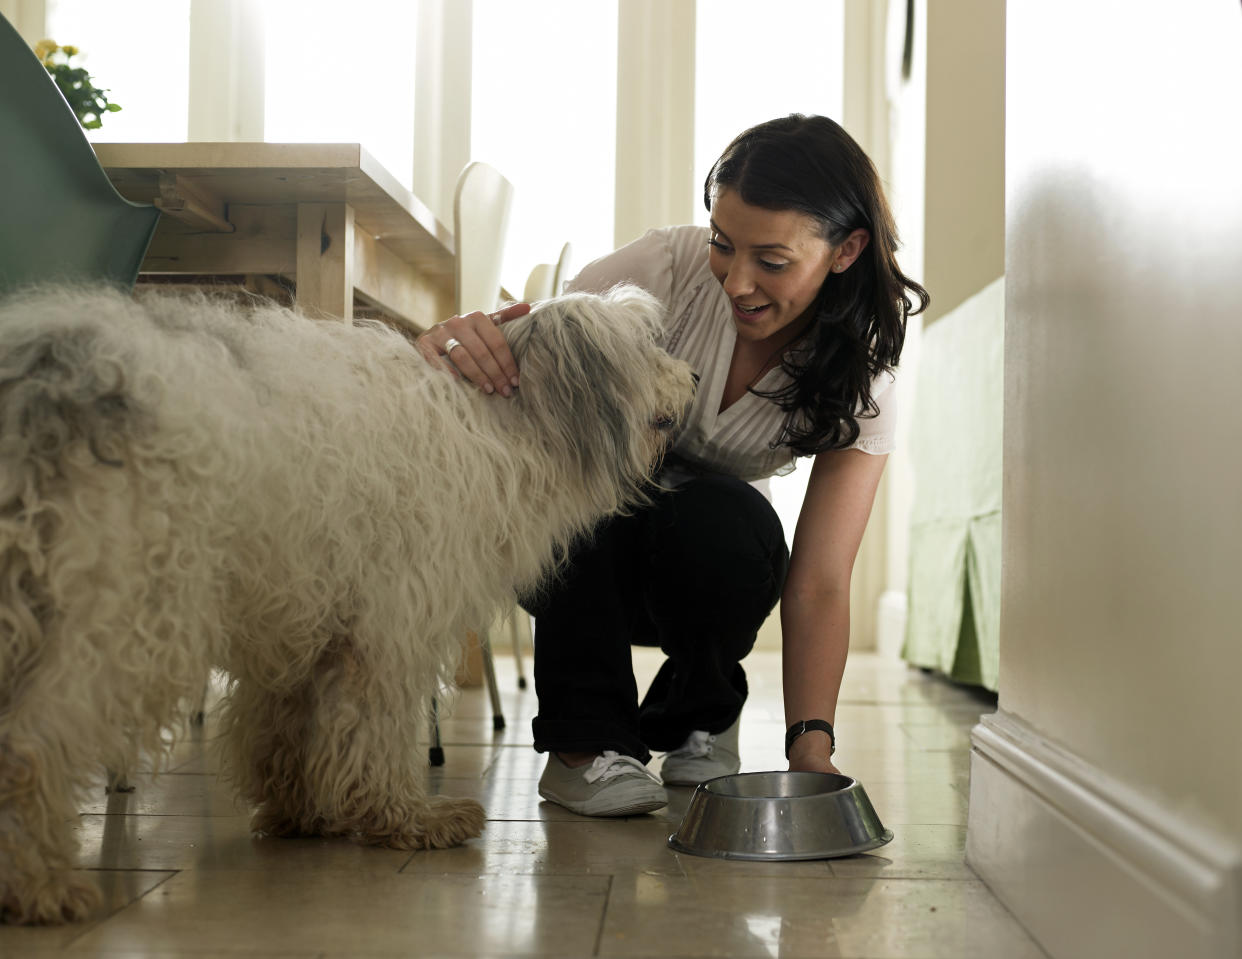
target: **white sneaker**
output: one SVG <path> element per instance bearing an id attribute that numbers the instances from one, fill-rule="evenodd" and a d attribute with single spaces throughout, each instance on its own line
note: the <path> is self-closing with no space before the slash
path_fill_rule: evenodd
<path id="1" fill-rule="evenodd" d="M 668 797 L 658 778 L 636 759 L 608 749 L 590 764 L 577 767 L 569 767 L 553 752 L 549 753 L 548 762 L 538 786 L 539 795 L 576 813 L 588 816 L 626 816 L 649 812 L 667 806 Z"/>
<path id="2" fill-rule="evenodd" d="M 740 759 L 738 747 L 740 717 L 729 728 L 717 735 L 700 730 L 693 731 L 683 745 L 665 755 L 661 776 L 666 785 L 696 785 L 716 777 L 735 774 L 740 770 Z"/>

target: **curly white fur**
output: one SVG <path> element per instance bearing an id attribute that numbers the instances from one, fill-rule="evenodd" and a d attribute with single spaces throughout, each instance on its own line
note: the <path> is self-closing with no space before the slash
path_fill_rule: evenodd
<path id="1" fill-rule="evenodd" d="M 484 816 L 476 802 L 426 797 L 417 739 L 430 697 L 450 679 L 462 636 L 539 581 L 573 537 L 635 500 L 664 441 L 660 431 L 683 411 L 692 389 L 689 371 L 655 345 L 660 305 L 633 287 L 601 297 L 576 294 L 549 301 L 505 328 L 523 374 L 514 400 L 492 399 L 429 367 L 402 336 L 379 325 L 313 321 L 277 306 L 243 309 L 203 297 L 127 296 L 100 290 L 35 291 L 0 304 L 0 916 L 15 922 L 55 922 L 82 917 L 95 900 L 94 887 L 72 871 L 77 849 L 69 825 L 82 792 L 99 766 L 131 768 L 140 748 L 157 755 L 214 666 L 227 670 L 232 684 L 220 714 L 228 774 L 255 810 L 254 827 L 270 834 L 346 835 L 399 848 L 450 846 L 478 833 Z"/>

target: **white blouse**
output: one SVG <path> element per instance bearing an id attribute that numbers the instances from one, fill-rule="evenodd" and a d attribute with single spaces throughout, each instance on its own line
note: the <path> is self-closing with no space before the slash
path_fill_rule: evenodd
<path id="1" fill-rule="evenodd" d="M 718 473 L 750 481 L 793 470 L 795 455 L 787 446 L 777 446 L 788 416 L 774 401 L 748 392 L 722 412 L 719 407 L 737 336 L 729 300 L 708 266 L 708 227 L 680 226 L 653 230 L 618 250 L 589 264 L 566 287 L 571 291 L 602 292 L 624 281 L 639 285 L 663 302 L 667 308 L 664 347 L 670 354 L 689 363 L 700 379 L 690 413 L 671 451 L 687 467 L 679 477 L 674 463 L 665 469 L 673 485 L 698 472 Z M 872 395 L 880 411 L 875 417 L 859 417 L 859 436 L 851 447 L 872 454 L 890 453 L 894 446 L 896 391 L 891 389 L 894 377 L 883 373 L 872 382 Z M 779 365 L 754 384 L 761 392 L 774 392 L 792 381 Z"/>

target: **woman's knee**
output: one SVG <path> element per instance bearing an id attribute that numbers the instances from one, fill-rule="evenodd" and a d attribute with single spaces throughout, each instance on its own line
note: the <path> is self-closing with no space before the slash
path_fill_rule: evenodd
<path id="1" fill-rule="evenodd" d="M 700 593 L 702 601 L 723 601 L 726 607 L 741 606 L 755 611 L 752 616 L 765 617 L 777 600 L 788 566 L 788 554 L 781 522 L 766 498 L 748 484 L 725 477 L 695 480 L 667 498 L 648 529 L 654 584 L 670 587 L 671 595 Z"/>

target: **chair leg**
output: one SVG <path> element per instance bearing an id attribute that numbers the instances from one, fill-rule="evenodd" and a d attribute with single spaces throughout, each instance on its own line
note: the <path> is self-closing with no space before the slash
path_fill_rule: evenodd
<path id="1" fill-rule="evenodd" d="M 106 770 L 107 782 L 105 788 L 106 793 L 129 793 L 135 791 L 135 786 L 130 782 L 126 771 L 110 769 Z M 204 726 L 206 703 L 210 688 L 210 680 L 204 684 L 198 703 L 192 711 L 189 718 L 191 725 L 199 727 Z"/>
<path id="2" fill-rule="evenodd" d="M 444 766 L 445 758 L 440 735 L 438 703 L 434 696 L 431 701 L 431 745 L 429 749 L 429 764 L 434 767 Z"/>
<path id="3" fill-rule="evenodd" d="M 518 679 L 518 687 L 523 690 L 527 688 L 527 681 L 524 670 L 522 651 L 524 636 L 529 630 L 529 615 L 520 607 L 514 607 L 509 620 L 509 625 Z"/>
<path id="4" fill-rule="evenodd" d="M 485 682 L 487 686 L 493 714 L 493 728 L 497 731 L 505 729 L 505 722 L 495 673 L 494 662 L 489 633 L 485 631 L 480 634 L 479 639 L 483 662 Z"/>
<path id="5" fill-rule="evenodd" d="M 110 769 L 106 769 L 107 782 L 105 788 L 105 792 L 110 794 L 115 793 L 130 793 L 135 791 L 135 786 L 130 783 L 125 772 Z"/>
<path id="6" fill-rule="evenodd" d="M 192 725 L 200 727 L 204 725 L 205 721 L 205 712 L 207 700 L 210 689 L 210 679 L 204 685 L 200 695 L 200 699 L 190 717 L 190 721 Z"/>

